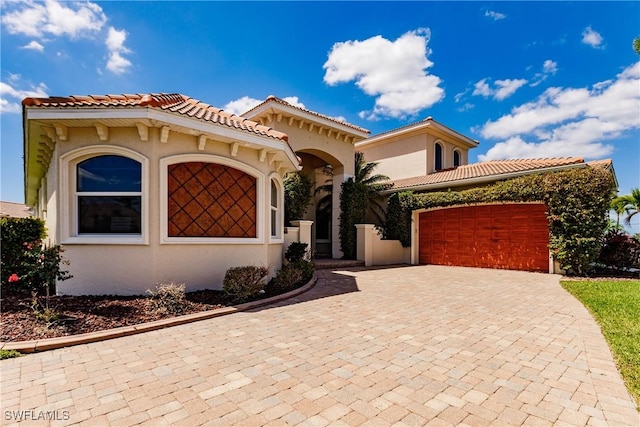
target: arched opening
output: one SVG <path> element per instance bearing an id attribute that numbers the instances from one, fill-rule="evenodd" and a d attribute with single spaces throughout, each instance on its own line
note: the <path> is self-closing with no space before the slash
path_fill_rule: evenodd
<path id="1" fill-rule="evenodd" d="M 461 164 L 461 158 L 460 153 L 456 148 L 453 153 L 453 166 L 456 167 L 460 166 Z"/>
<path id="2" fill-rule="evenodd" d="M 338 224 L 339 212 L 339 193 L 345 170 L 337 159 L 326 153 L 314 150 L 302 150 L 296 153 L 302 160 L 302 173 L 307 175 L 314 184 L 313 204 L 308 208 L 304 219 L 313 221 L 312 230 L 312 248 L 317 258 L 332 258 L 334 250 L 333 246 L 337 241 L 337 235 L 334 228 Z"/>

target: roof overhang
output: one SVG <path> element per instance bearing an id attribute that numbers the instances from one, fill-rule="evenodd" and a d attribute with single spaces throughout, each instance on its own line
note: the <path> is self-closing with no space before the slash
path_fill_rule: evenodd
<path id="1" fill-rule="evenodd" d="M 45 176 L 57 141 L 67 140 L 67 129 L 75 127 L 95 127 L 100 139 L 108 144 L 108 128 L 119 127 L 136 127 L 142 140 L 147 140 L 149 128 L 160 128 L 162 134 L 168 136 L 171 131 L 198 137 L 199 144 L 198 148 L 203 149 L 208 139 L 230 144 L 232 151 L 242 147 L 260 150 L 260 157 L 270 156 L 271 160 L 280 162 L 281 166 L 285 171 L 300 170 L 299 159 L 286 140 L 252 133 L 232 127 L 205 121 L 149 107 L 103 108 L 85 108 L 35 107 L 23 106 L 25 196 L 25 202 L 29 207 L 35 204 L 41 179 Z M 106 140 L 103 140 L 106 128 Z"/>
<path id="2" fill-rule="evenodd" d="M 355 143 L 368 137 L 370 132 L 364 129 L 358 128 L 352 125 L 341 123 L 340 121 L 326 117 L 320 114 L 307 111 L 270 97 L 264 102 L 253 109 L 243 114 L 242 117 L 258 122 L 264 125 L 268 125 L 268 123 L 279 122 L 283 120 L 288 120 L 291 126 L 296 118 L 300 127 L 312 124 L 311 128 L 333 130 L 338 135 L 342 135 Z"/>
<path id="3" fill-rule="evenodd" d="M 422 192 L 469 186 L 482 185 L 528 175 L 552 172 L 556 172 L 569 169 L 584 168 L 590 165 L 587 163 L 573 164 L 543 168 L 498 174 L 447 181 L 409 186 L 398 188 L 393 188 L 383 191 L 383 194 L 389 194 L 402 191 L 415 191 Z M 617 181 L 612 167 L 607 169 L 612 172 L 617 187 Z"/>
<path id="4" fill-rule="evenodd" d="M 355 148 L 369 148 L 373 146 L 383 144 L 391 141 L 399 137 L 407 136 L 407 135 L 426 131 L 440 137 L 444 137 L 455 141 L 469 148 L 474 148 L 478 146 L 479 142 L 468 137 L 428 117 L 428 118 L 413 124 L 409 125 L 377 135 L 371 137 L 357 143 Z"/>

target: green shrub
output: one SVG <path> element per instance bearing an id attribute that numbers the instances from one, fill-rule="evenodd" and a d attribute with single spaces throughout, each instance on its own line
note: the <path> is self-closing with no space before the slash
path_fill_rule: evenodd
<path id="1" fill-rule="evenodd" d="M 290 244 L 285 253 L 285 258 L 288 262 L 293 263 L 303 260 L 312 258 L 310 252 L 308 249 L 308 244 L 300 242 L 294 242 Z"/>
<path id="2" fill-rule="evenodd" d="M 284 293 L 290 291 L 306 284 L 313 276 L 315 269 L 315 263 L 301 259 L 282 266 L 274 278 L 269 283 L 267 286 L 268 293 L 274 295 Z"/>
<path id="3" fill-rule="evenodd" d="M 185 289 L 185 284 L 179 284 L 169 283 L 156 286 L 155 290 L 147 290 L 151 297 L 151 306 L 153 311 L 160 313 L 179 314 L 184 312 L 190 305 L 186 298 Z"/>
<path id="4" fill-rule="evenodd" d="M 2 291 L 17 294 L 28 294 L 35 293 L 48 295 L 55 292 L 56 281 L 66 280 L 72 277 L 67 270 L 63 270 L 60 266 L 70 264 L 62 255 L 64 250 L 60 245 L 46 246 L 41 242 L 46 236 L 44 222 L 37 218 L 32 217 L 28 218 L 0 218 L 1 265 Z"/>
<path id="5" fill-rule="evenodd" d="M 267 289 L 270 294 L 279 294 L 287 292 L 296 288 L 297 284 L 301 282 L 303 278 L 303 273 L 295 264 L 291 263 L 282 266 L 282 267 L 277 273 L 275 277 L 271 280 L 267 286 Z"/>
<path id="6" fill-rule="evenodd" d="M 265 267 L 251 266 L 243 266 L 239 267 L 232 267 L 226 271 L 223 283 L 223 292 L 233 303 L 241 303 L 257 296 L 264 291 L 264 279 L 268 274 L 269 270 Z"/>
<path id="7" fill-rule="evenodd" d="M 357 232 L 354 225 L 364 223 L 367 210 L 367 186 L 363 183 L 355 182 L 351 177 L 341 185 L 340 203 L 339 230 L 340 244 L 344 259 L 355 259 L 357 254 Z"/>
<path id="8" fill-rule="evenodd" d="M 1 260 L 0 277 L 3 288 L 3 292 L 7 291 L 6 285 L 9 283 L 9 278 L 13 276 L 10 287 L 13 291 L 30 294 L 32 290 L 26 281 L 15 281 L 15 277 L 21 278 L 31 271 L 32 267 L 26 245 L 42 241 L 46 236 L 45 226 L 43 220 L 33 217 L 27 218 L 0 218 L 0 232 Z"/>
<path id="9" fill-rule="evenodd" d="M 640 268 L 640 238 L 632 236 L 623 231 L 617 230 L 609 230 L 603 237 L 598 262 L 603 265 L 610 268 L 623 271 L 632 268 Z"/>
<path id="10" fill-rule="evenodd" d="M 285 214 L 285 223 L 289 225 L 290 221 L 303 219 L 308 207 L 312 203 L 313 193 L 312 194 L 313 184 L 308 176 L 300 172 L 294 172 L 286 175 L 284 180 Z"/>
<path id="11" fill-rule="evenodd" d="M 0 349 L 0 360 L 1 360 L 18 357 L 22 356 L 23 355 L 19 352 L 15 350 L 8 350 Z"/>

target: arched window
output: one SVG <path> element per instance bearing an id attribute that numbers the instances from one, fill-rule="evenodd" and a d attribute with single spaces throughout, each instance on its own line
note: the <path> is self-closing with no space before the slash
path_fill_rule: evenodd
<path id="1" fill-rule="evenodd" d="M 270 202 L 271 228 L 271 238 L 280 238 L 279 221 L 279 194 L 278 187 L 275 180 L 271 179 Z"/>
<path id="2" fill-rule="evenodd" d="M 460 152 L 458 150 L 454 150 L 453 155 L 453 166 L 456 167 L 460 166 L 461 164 Z"/>
<path id="3" fill-rule="evenodd" d="M 435 170 L 438 171 L 442 169 L 443 169 L 443 152 L 442 145 L 438 143 L 435 143 Z"/>
<path id="4" fill-rule="evenodd" d="M 142 234 L 142 168 L 139 162 L 130 158 L 117 155 L 99 155 L 76 163 L 75 183 L 77 235 Z"/>

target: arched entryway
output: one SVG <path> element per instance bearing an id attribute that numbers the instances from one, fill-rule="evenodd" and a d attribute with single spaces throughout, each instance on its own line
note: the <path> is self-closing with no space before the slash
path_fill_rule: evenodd
<path id="1" fill-rule="evenodd" d="M 301 158 L 303 168 L 301 172 L 309 177 L 314 184 L 314 191 L 313 204 L 308 208 L 304 219 L 313 221 L 312 230 L 312 248 L 317 258 L 338 258 L 340 248 L 338 235 L 339 213 L 339 196 L 341 185 L 344 179 L 344 165 L 334 157 L 327 153 L 316 150 L 301 150 L 295 153 Z"/>

